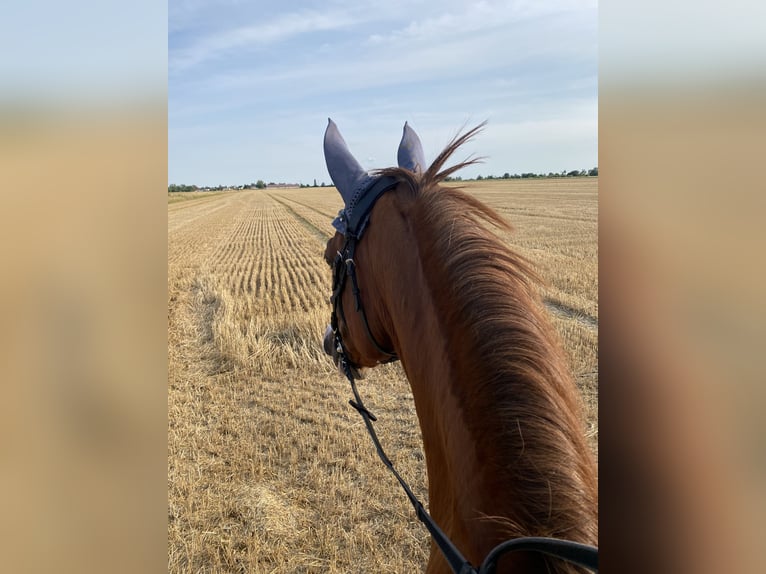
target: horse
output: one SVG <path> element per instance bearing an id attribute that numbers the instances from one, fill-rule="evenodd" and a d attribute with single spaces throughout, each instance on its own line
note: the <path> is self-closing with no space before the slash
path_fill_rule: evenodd
<path id="1" fill-rule="evenodd" d="M 498 213 L 461 189 L 442 185 L 449 175 L 480 160 L 471 158 L 445 169 L 445 164 L 456 151 L 483 129 L 484 123 L 456 135 L 428 167 L 419 137 L 407 122 L 398 150 L 398 166 L 367 172 L 351 154 L 335 123 L 329 118 L 323 142 L 328 171 L 345 205 L 332 223 L 336 234 L 327 242 L 324 259 L 335 272 L 333 322 L 324 335 L 324 350 L 339 365 L 345 359 L 354 373 L 398 358 L 412 390 L 426 458 L 429 508 L 435 521 L 472 564 L 478 564 L 496 545 L 510 538 L 533 536 L 563 538 L 584 544 L 596 545 L 598 505 L 596 462 L 585 438 L 581 399 L 558 339 L 542 305 L 539 293 L 539 278 L 530 263 L 503 243 L 492 228 L 510 231 L 511 227 Z M 495 572 L 581 572 L 577 566 L 529 552 L 504 555 Z M 452 571 L 432 539 L 427 574 L 439 574 Z M 338 274 L 351 270 L 352 281 L 337 281 Z"/>

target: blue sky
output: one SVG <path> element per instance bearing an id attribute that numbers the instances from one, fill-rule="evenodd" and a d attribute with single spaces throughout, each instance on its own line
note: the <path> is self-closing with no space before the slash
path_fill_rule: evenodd
<path id="1" fill-rule="evenodd" d="M 240 0 L 170 0 L 168 7 L 168 182 L 207 185 L 248 183 L 260 179 L 277 182 L 330 182 L 322 154 L 322 137 L 329 116 L 337 123 L 350 148 L 366 169 L 393 166 L 403 124 L 407 120 L 420 135 L 428 162 L 433 159 L 460 127 L 489 120 L 487 128 L 456 161 L 471 153 L 487 157 L 484 164 L 462 171 L 463 177 L 531 171 L 543 172 L 590 168 L 598 164 L 598 90 L 597 3 L 589 0 L 515 1 L 358 0 L 352 1 L 248 2 Z"/>

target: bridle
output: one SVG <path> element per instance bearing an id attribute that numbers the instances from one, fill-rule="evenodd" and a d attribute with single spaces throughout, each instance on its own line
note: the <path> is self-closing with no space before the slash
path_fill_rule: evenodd
<path id="1" fill-rule="evenodd" d="M 365 407 L 357 389 L 354 373 L 355 367 L 351 361 L 340 330 L 338 317 L 348 326 L 342 302 L 342 295 L 346 285 L 346 280 L 350 277 L 355 303 L 355 310 L 360 314 L 362 323 L 369 339 L 377 350 L 386 357 L 385 363 L 399 360 L 395 350 L 389 351 L 381 346 L 372 333 L 361 299 L 354 258 L 356 247 L 362 233 L 366 227 L 374 203 L 384 192 L 394 187 L 398 181 L 390 177 L 380 177 L 364 192 L 360 201 L 364 201 L 364 195 L 370 194 L 372 198 L 363 203 L 362 215 L 354 219 L 362 225 L 349 225 L 345 234 L 346 239 L 343 249 L 337 253 L 333 263 L 332 305 L 331 326 L 339 366 L 349 381 L 354 397 L 349 403 L 362 416 L 367 430 L 383 463 L 393 474 L 402 487 L 414 508 L 418 519 L 424 524 L 455 574 L 489 574 L 494 573 L 497 562 L 502 555 L 516 551 L 526 551 L 537 552 L 581 566 L 594 572 L 598 572 L 598 549 L 592 546 L 565 540 L 543 537 L 521 537 L 503 542 L 491 550 L 477 570 L 461 553 L 433 519 L 395 468 L 383 449 L 372 424 L 377 418 Z"/>
<path id="2" fill-rule="evenodd" d="M 357 238 L 353 236 L 347 236 L 343 249 L 337 253 L 333 265 L 333 285 L 331 299 L 333 310 L 331 316 L 331 325 L 337 354 L 344 358 L 346 362 L 350 364 L 349 355 L 340 331 L 338 317 L 342 318 L 343 322 L 348 326 L 342 302 L 342 296 L 347 279 L 350 279 L 355 302 L 355 310 L 359 313 L 366 333 L 375 348 L 386 357 L 385 363 L 396 361 L 398 357 L 395 351 L 389 351 L 383 348 L 372 334 L 367 317 L 361 302 L 360 291 L 356 274 L 356 265 L 354 259 Z"/>
<path id="3" fill-rule="evenodd" d="M 331 301 L 332 306 L 331 327 L 333 333 L 335 350 L 352 367 L 348 352 L 344 343 L 339 326 L 339 316 L 348 326 L 342 302 L 342 295 L 347 281 L 350 277 L 355 303 L 355 310 L 360 313 L 363 325 L 369 339 L 377 350 L 386 357 L 384 364 L 398 359 L 395 352 L 384 349 L 372 334 L 366 314 L 362 305 L 354 258 L 357 244 L 367 227 L 372 209 L 375 203 L 384 193 L 397 185 L 398 179 L 388 176 L 380 176 L 367 184 L 354 198 L 353 208 L 342 210 L 339 219 L 343 221 L 345 241 L 342 250 L 337 252 L 333 265 L 333 279 Z"/>

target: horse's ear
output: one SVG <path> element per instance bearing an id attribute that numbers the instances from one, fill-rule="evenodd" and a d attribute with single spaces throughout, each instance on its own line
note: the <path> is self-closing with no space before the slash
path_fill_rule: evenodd
<path id="1" fill-rule="evenodd" d="M 350 152 L 335 123 L 329 117 L 324 139 L 324 153 L 328 172 L 347 207 L 355 192 L 365 180 L 369 179 L 368 174 Z"/>
<path id="2" fill-rule="evenodd" d="M 418 136 L 412 128 L 405 122 L 402 138 L 399 147 L 397 157 L 399 167 L 407 169 L 416 173 L 422 173 L 425 168 L 425 158 L 421 142 Z"/>

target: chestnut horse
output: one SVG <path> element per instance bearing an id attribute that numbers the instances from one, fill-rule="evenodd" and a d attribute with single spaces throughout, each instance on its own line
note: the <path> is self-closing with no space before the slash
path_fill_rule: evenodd
<path id="1" fill-rule="evenodd" d="M 327 243 L 325 258 L 330 266 L 352 238 L 355 252 L 343 256 L 354 261 L 355 278 L 339 288 L 338 339 L 330 327 L 325 336 L 325 349 L 338 363 L 338 348 L 355 370 L 399 358 L 412 389 L 426 457 L 430 511 L 435 521 L 472 564 L 480 564 L 492 547 L 511 538 L 530 536 L 556 537 L 594 546 L 597 541 L 597 468 L 584 435 L 580 396 L 538 295 L 538 281 L 528 262 L 512 251 L 488 228 L 511 229 L 496 212 L 462 190 L 440 185 L 448 175 L 478 160 L 471 160 L 443 169 L 451 155 L 484 126 L 456 136 L 427 169 L 418 135 L 406 124 L 398 155 L 399 167 L 367 173 L 351 154 L 331 119 L 325 135 L 325 157 L 331 176 L 345 203 L 333 224 L 337 232 Z M 498 564 L 497 572 L 580 572 L 577 566 L 531 553 L 507 554 Z M 447 564 L 433 543 L 427 573 L 450 572 Z"/>

